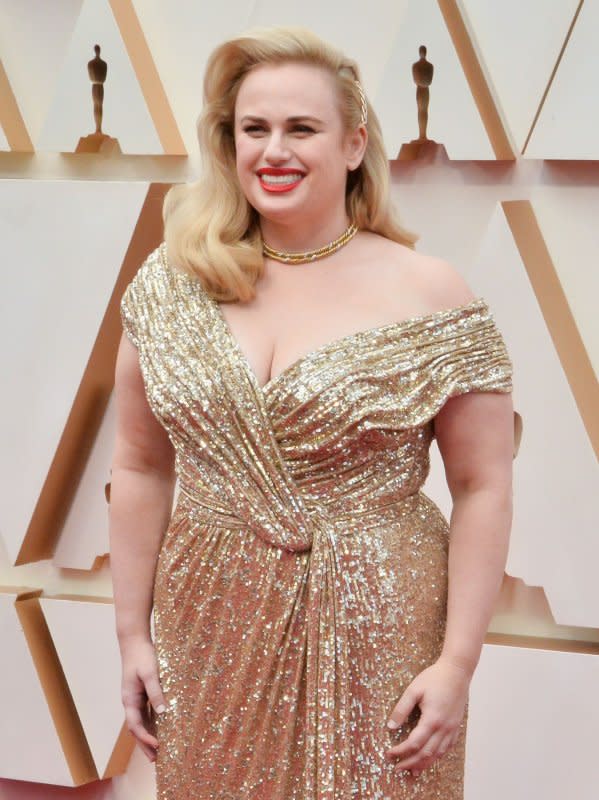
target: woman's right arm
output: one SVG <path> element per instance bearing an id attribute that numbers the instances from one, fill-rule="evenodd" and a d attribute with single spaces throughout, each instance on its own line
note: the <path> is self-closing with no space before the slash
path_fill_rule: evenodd
<path id="1" fill-rule="evenodd" d="M 147 401 L 137 350 L 124 333 L 121 338 L 115 369 L 115 391 L 117 428 L 112 464 L 109 519 L 110 557 L 117 634 L 122 660 L 122 698 L 128 727 L 149 759 L 154 760 L 158 742 L 152 734 L 147 707 L 148 698 L 156 711 L 165 704 L 158 678 L 158 668 L 150 630 L 154 574 L 161 542 L 171 516 L 175 481 L 174 450 L 165 430 L 155 417 Z"/>

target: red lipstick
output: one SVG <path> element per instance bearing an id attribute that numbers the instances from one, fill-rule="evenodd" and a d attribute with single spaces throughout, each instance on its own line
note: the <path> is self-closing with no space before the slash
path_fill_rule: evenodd
<path id="1" fill-rule="evenodd" d="M 302 171 L 292 168 L 282 168 L 266 167 L 258 170 L 257 174 L 262 188 L 269 193 L 280 193 L 292 191 L 303 180 L 304 174 Z M 286 176 L 296 176 L 295 180 Z M 263 176 L 269 176 L 265 181 Z"/>

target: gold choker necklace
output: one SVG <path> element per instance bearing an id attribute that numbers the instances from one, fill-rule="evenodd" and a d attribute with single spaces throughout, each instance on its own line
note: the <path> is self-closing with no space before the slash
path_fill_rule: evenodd
<path id="1" fill-rule="evenodd" d="M 263 241 L 263 254 L 268 257 L 284 263 L 297 264 L 301 264 L 317 260 L 334 253 L 350 241 L 358 233 L 358 228 L 353 222 L 344 232 L 341 236 L 323 247 L 313 250 L 301 253 L 290 253 L 273 249 Z"/>

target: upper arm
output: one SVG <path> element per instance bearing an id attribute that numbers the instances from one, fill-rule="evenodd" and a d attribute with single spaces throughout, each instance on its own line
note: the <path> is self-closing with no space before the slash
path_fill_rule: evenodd
<path id="1" fill-rule="evenodd" d="M 511 485 L 512 466 L 514 451 L 514 417 L 511 391 L 476 391 L 463 391 L 447 400 L 434 418 L 434 431 L 445 468 L 448 485 L 453 496 L 462 491 L 490 485 Z M 419 254 L 413 262 L 413 274 L 430 306 L 436 309 L 458 308 L 478 299 L 458 270 L 442 258 Z M 472 354 L 455 353 L 456 376 L 464 383 L 487 384 L 487 361 L 498 369 L 498 361 L 502 361 L 501 382 L 505 380 L 505 364 L 502 351 L 503 343 L 497 329 L 491 330 L 487 328 L 481 334 L 480 343 L 472 342 Z M 450 380 L 454 377 L 449 370 L 448 375 Z"/>
<path id="2" fill-rule="evenodd" d="M 491 484 L 510 484 L 514 449 L 514 418 L 511 392 L 487 391 L 471 391 L 449 398 L 434 418 L 434 431 L 445 468 L 448 485 L 453 496 L 463 489 L 470 489 Z M 419 265 L 421 279 L 434 306 L 441 309 L 466 305 L 477 298 L 456 268 L 443 259 L 428 255 Z"/>
<path id="3" fill-rule="evenodd" d="M 170 474 L 174 471 L 174 449 L 166 431 L 154 414 L 148 402 L 139 362 L 138 350 L 123 332 L 118 351 L 115 372 L 115 393 L 117 428 L 113 461 L 113 465 L 138 470 L 152 470 Z"/>
<path id="4" fill-rule="evenodd" d="M 514 417 L 511 393 L 490 391 L 480 392 L 473 391 L 448 399 L 434 419 L 434 432 L 444 464 L 448 486 L 453 498 L 461 492 L 492 486 L 511 490 L 512 470 L 514 451 Z"/>

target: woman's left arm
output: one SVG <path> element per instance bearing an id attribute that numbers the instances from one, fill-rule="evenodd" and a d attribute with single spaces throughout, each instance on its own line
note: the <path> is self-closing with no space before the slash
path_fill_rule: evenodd
<path id="1" fill-rule="evenodd" d="M 405 691 L 389 719 L 401 725 L 417 703 L 421 708 L 421 718 L 406 740 L 386 751 L 389 758 L 399 758 L 397 765 L 417 774 L 446 752 L 457 740 L 468 694 L 470 680 L 477 665 L 503 577 L 507 557 L 512 516 L 512 471 L 514 448 L 514 420 L 511 394 L 495 392 L 471 392 L 448 400 L 434 419 L 435 433 L 444 463 L 447 481 L 453 500 L 449 536 L 447 616 L 443 646 L 438 660 L 418 675 Z"/>
<path id="2" fill-rule="evenodd" d="M 485 392 L 461 395 L 447 402 L 435 419 L 435 434 L 444 463 L 447 481 L 453 503 L 450 521 L 449 545 L 447 622 L 441 658 L 461 667 L 471 676 L 476 668 L 503 578 L 508 551 L 512 517 L 512 471 L 514 447 L 514 426 L 511 394 Z"/>

